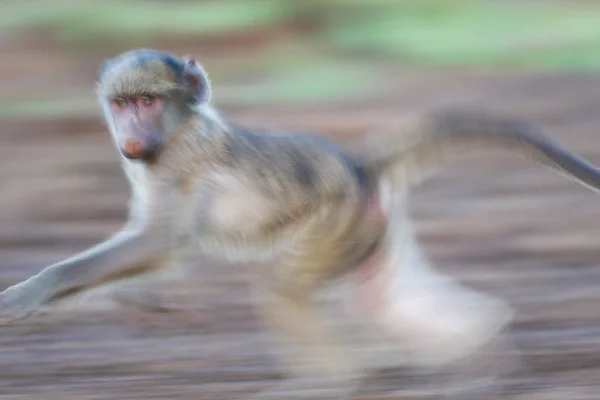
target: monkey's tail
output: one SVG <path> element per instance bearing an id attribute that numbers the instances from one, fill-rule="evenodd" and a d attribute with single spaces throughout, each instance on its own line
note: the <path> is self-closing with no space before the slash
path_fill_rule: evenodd
<path id="1" fill-rule="evenodd" d="M 472 113 L 452 110 L 431 113 L 417 119 L 415 127 L 410 125 L 408 135 L 399 139 L 402 143 L 398 146 L 389 146 L 387 151 L 373 159 L 364 160 L 366 168 L 377 176 L 401 173 L 407 184 L 417 183 L 450 157 L 464 156 L 473 150 L 502 149 L 516 152 L 528 158 L 554 169 L 559 173 L 577 181 L 595 190 L 600 192 L 600 169 L 574 153 L 564 148 L 540 132 L 535 126 L 520 120 L 511 120 L 500 117 L 495 117 L 480 113 Z"/>

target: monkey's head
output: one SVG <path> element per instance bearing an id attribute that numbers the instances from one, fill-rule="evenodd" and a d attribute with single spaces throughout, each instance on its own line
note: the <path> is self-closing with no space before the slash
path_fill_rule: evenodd
<path id="1" fill-rule="evenodd" d="M 181 59 L 171 54 L 155 50 L 135 49 L 121 54 L 105 61 L 100 71 L 97 86 L 97 96 L 102 107 L 107 124 L 116 143 L 123 156 L 131 160 L 149 161 L 156 157 L 165 144 L 191 117 L 193 108 L 210 100 L 211 94 L 210 83 L 202 67 L 195 59 L 188 57 Z"/>

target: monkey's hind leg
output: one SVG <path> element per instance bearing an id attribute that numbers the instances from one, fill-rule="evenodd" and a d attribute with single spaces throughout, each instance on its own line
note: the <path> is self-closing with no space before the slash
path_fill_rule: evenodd
<path id="1" fill-rule="evenodd" d="M 412 364 L 425 367 L 443 365 L 470 355 L 496 337 L 512 319 L 512 310 L 506 303 L 497 298 L 464 286 L 437 272 L 421 260 L 415 258 L 411 260 L 399 260 L 392 257 L 383 261 L 382 270 L 368 282 L 363 283 L 366 293 L 378 290 L 379 303 L 375 305 L 374 315 L 385 328 L 403 344 Z M 419 250 L 415 247 L 404 247 L 406 257 Z M 372 290 L 369 286 L 375 286 Z"/>
<path id="2" fill-rule="evenodd" d="M 404 200 L 399 195 L 387 204 L 388 228 L 381 256 L 371 268 L 377 272 L 359 286 L 364 298 L 372 299 L 370 313 L 392 340 L 399 344 L 409 365 L 427 370 L 435 370 L 467 361 L 495 340 L 512 319 L 513 310 L 502 300 L 467 287 L 436 271 L 423 254 L 417 243 L 407 215 L 408 210 Z"/>

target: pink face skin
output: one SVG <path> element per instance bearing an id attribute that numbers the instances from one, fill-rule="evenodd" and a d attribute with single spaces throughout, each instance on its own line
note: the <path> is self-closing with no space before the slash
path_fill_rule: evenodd
<path id="1" fill-rule="evenodd" d="M 132 160 L 143 160 L 148 159 L 155 155 L 161 143 L 162 121 L 162 116 L 164 109 L 164 102 L 161 98 L 148 94 L 147 95 L 125 96 L 116 97 L 110 100 L 110 108 L 114 122 L 116 136 L 119 148 L 125 157 Z"/>

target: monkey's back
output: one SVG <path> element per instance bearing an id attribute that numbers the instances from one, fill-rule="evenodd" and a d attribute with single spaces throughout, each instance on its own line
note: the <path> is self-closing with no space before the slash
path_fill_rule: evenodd
<path id="1" fill-rule="evenodd" d="M 229 134 L 218 163 L 213 172 L 204 178 L 216 195 L 212 200 L 207 214 L 215 221 L 214 226 L 218 226 L 222 235 L 231 235 L 232 247 L 255 246 L 270 244 L 270 249 L 282 263 L 288 264 L 286 271 L 293 274 L 289 264 L 303 265 L 303 274 L 337 275 L 338 271 L 333 271 L 331 267 L 356 262 L 373 246 L 374 238 L 380 235 L 374 224 L 365 219 L 368 181 L 356 160 L 345 153 L 334 144 L 317 135 L 309 134 L 283 134 L 277 131 L 250 131 L 235 125 Z M 306 267 L 313 264 L 313 270 Z"/>
<path id="2" fill-rule="evenodd" d="M 325 138 L 311 133 L 285 133 L 275 130 L 250 130 L 233 124 L 226 148 L 229 163 L 237 170 L 245 172 L 267 195 L 288 195 L 292 197 L 302 197 L 306 195 L 311 197 L 348 196 L 354 195 L 354 187 L 362 183 L 359 168 L 355 160 Z"/>

